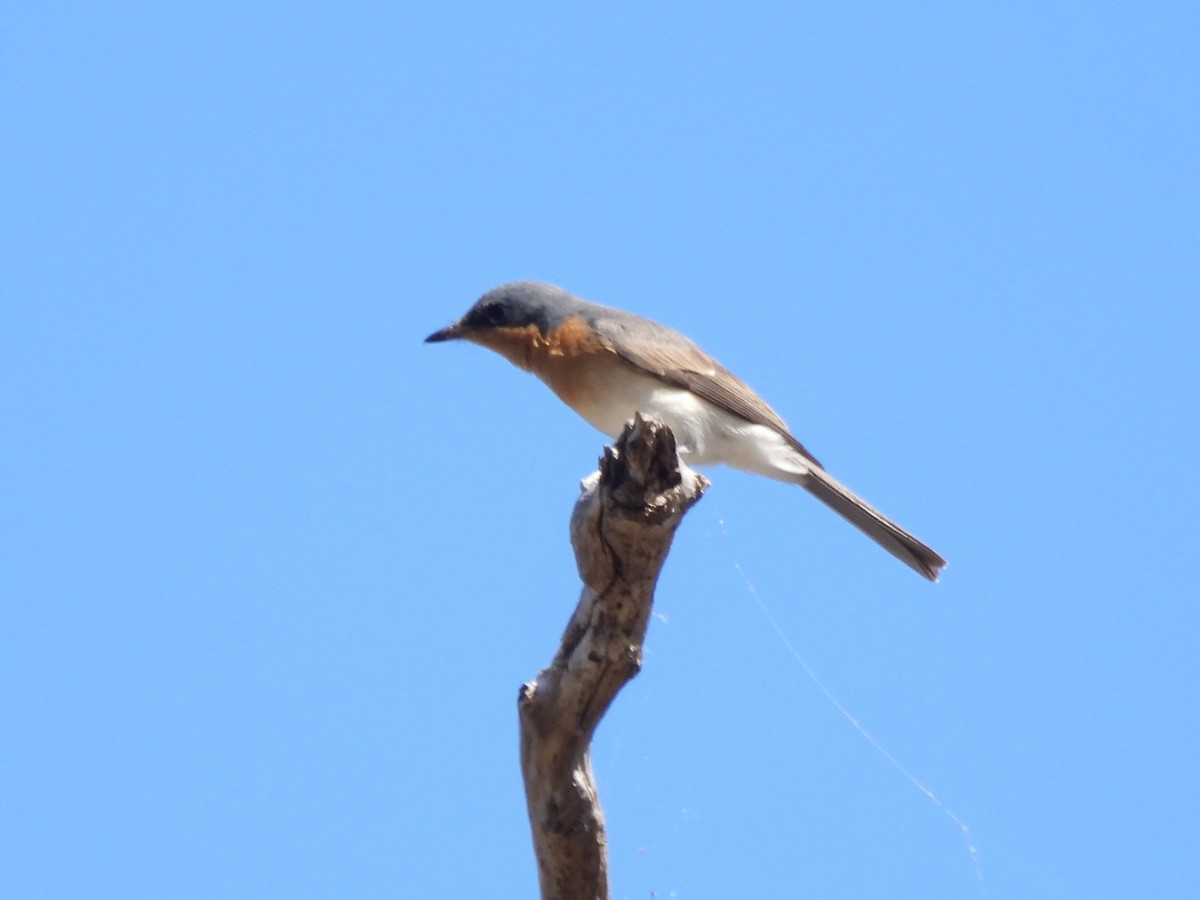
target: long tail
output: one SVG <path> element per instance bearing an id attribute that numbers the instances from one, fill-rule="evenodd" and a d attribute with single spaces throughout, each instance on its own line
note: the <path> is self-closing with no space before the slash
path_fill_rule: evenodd
<path id="1" fill-rule="evenodd" d="M 938 553 L 869 505 L 822 469 L 814 466 L 795 480 L 817 498 L 863 532 L 890 553 L 931 581 L 936 582 L 946 562 Z"/>

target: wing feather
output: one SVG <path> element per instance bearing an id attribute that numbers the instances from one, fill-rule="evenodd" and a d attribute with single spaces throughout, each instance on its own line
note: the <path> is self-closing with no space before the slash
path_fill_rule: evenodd
<path id="1" fill-rule="evenodd" d="M 602 308 L 592 319 L 591 323 L 597 332 L 617 354 L 631 364 L 655 375 L 674 385 L 687 389 L 717 406 L 750 422 L 770 428 L 785 437 L 791 445 L 807 459 L 820 467 L 819 462 L 794 437 L 783 419 L 754 391 L 693 342 L 675 330 L 648 319 L 614 309 Z"/>

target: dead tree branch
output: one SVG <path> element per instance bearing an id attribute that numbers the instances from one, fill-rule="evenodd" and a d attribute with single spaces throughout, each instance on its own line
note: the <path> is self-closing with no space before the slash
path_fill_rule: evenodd
<path id="1" fill-rule="evenodd" d="M 683 514 L 698 500 L 709 482 L 679 464 L 673 433 L 661 423 L 636 417 L 603 456 L 599 471 L 586 479 L 571 519 L 571 539 L 583 585 L 580 600 L 551 665 L 520 690 L 519 701 L 522 770 L 537 859 L 542 900 L 605 900 L 609 898 L 605 825 L 590 765 L 589 746 L 594 730 L 621 688 L 638 673 L 657 578 Z"/>

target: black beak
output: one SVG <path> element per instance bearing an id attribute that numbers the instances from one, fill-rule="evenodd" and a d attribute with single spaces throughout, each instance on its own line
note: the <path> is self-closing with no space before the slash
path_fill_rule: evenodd
<path id="1" fill-rule="evenodd" d="M 462 338 L 465 330 L 460 323 L 454 323 L 428 336 L 425 340 L 426 343 L 435 343 Z"/>

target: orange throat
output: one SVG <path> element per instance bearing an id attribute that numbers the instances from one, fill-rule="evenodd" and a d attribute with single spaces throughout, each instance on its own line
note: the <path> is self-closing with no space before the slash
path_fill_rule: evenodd
<path id="1" fill-rule="evenodd" d="M 566 320 L 545 335 L 533 324 L 521 327 L 501 327 L 467 336 L 471 341 L 499 353 L 515 365 L 538 376 L 566 403 L 577 411 L 592 404 L 599 393 L 603 391 L 614 368 L 625 365 L 609 344 L 600 339 L 581 317 L 576 316 Z"/>

